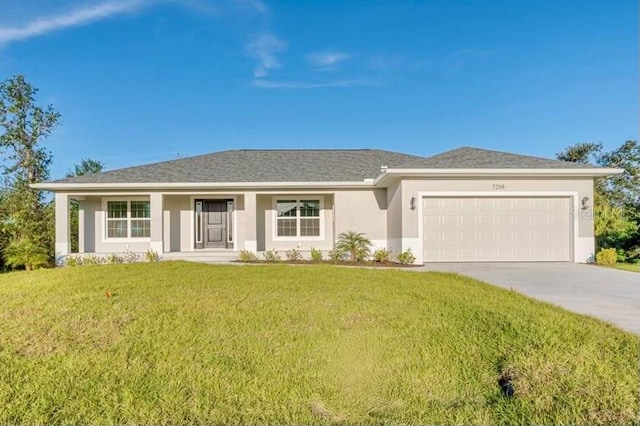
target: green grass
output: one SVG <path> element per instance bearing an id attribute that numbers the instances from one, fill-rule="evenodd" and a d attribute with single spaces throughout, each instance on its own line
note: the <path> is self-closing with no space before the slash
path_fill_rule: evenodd
<path id="1" fill-rule="evenodd" d="M 639 421 L 639 338 L 613 326 L 454 274 L 358 269 L 324 266 L 217 266 L 172 262 L 154 264 L 92 266 L 0 274 L 0 424 L 44 424 L 217 424 L 332 424 L 631 424 Z M 503 397 L 496 381 L 504 374 L 514 376 L 515 398 Z"/>
<path id="2" fill-rule="evenodd" d="M 608 267 L 616 269 L 634 272 L 640 272 L 640 263 L 616 263 L 618 264 L 610 265 L 605 265 Z"/>

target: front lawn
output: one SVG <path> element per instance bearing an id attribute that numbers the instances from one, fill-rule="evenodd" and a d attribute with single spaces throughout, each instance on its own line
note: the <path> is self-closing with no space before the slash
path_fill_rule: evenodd
<path id="1" fill-rule="evenodd" d="M 613 326 L 454 274 L 358 269 L 324 266 L 219 266 L 174 262 L 80 267 L 0 274 L 0 423 L 136 424 L 325 424 L 329 423 L 368 424 L 632 424 L 639 419 L 639 338 Z M 500 377 L 512 383 L 516 395 L 506 398 L 498 385 Z"/>

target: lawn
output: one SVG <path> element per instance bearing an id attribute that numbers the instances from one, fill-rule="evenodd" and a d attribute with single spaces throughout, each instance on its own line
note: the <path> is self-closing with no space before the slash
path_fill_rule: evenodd
<path id="1" fill-rule="evenodd" d="M 96 266 L 0 274 L 0 424 L 44 424 L 284 424 L 633 424 L 639 420 L 639 338 L 595 319 L 579 315 L 454 274 L 316 266 L 219 266 L 174 262 Z M 504 397 L 497 380 L 510 378 L 515 390 L 514 397 Z"/>
<path id="2" fill-rule="evenodd" d="M 633 264 L 631 263 L 618 263 L 613 265 L 609 265 L 607 266 L 616 269 L 634 272 L 640 272 L 640 264 L 638 263 Z"/>

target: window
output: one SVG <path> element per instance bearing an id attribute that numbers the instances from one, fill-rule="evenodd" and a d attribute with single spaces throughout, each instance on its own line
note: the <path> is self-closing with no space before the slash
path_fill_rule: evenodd
<path id="1" fill-rule="evenodd" d="M 107 205 L 106 234 L 107 238 L 150 238 L 150 202 L 141 200 L 129 201 L 107 201 Z"/>
<path id="2" fill-rule="evenodd" d="M 320 200 L 316 199 L 278 199 L 276 202 L 276 237 L 320 237 Z"/>

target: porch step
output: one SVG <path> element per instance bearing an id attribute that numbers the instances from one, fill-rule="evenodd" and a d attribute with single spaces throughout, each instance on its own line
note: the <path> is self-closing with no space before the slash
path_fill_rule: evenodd
<path id="1" fill-rule="evenodd" d="M 212 251 L 210 252 L 169 252 L 163 254 L 163 260 L 180 260 L 196 262 L 211 263 L 221 263 L 230 262 L 238 259 L 238 252 L 222 252 Z"/>

